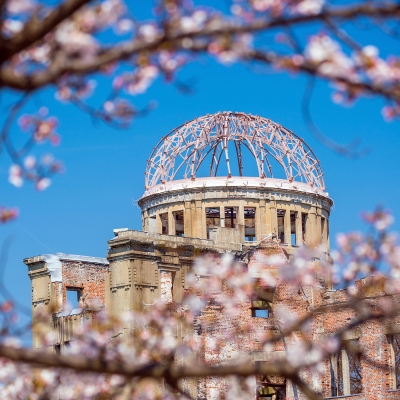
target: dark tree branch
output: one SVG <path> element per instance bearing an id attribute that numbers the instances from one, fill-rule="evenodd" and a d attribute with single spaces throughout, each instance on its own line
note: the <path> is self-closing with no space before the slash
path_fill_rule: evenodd
<path id="1" fill-rule="evenodd" d="M 66 0 L 54 9 L 43 19 L 39 19 L 36 12 L 31 18 L 20 32 L 11 38 L 4 41 L 2 46 L 0 46 L 0 64 L 22 50 L 30 46 L 44 37 L 48 33 L 55 28 L 62 22 L 72 15 L 84 5 L 92 0 Z"/>

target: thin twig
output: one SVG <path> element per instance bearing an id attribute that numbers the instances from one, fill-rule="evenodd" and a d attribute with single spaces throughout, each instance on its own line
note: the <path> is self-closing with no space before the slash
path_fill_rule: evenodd
<path id="1" fill-rule="evenodd" d="M 309 77 L 302 101 L 302 113 L 305 124 L 312 135 L 322 144 L 334 152 L 348 159 L 357 159 L 362 157 L 369 153 L 369 149 L 365 148 L 357 149 L 360 145 L 360 140 L 356 138 L 353 142 L 347 145 L 341 145 L 336 142 L 322 133 L 315 124 L 311 115 L 310 106 L 312 96 L 315 85 L 315 77 Z"/>

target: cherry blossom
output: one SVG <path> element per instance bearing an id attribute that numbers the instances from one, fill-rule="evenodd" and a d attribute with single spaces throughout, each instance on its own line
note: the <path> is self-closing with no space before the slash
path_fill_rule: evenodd
<path id="1" fill-rule="evenodd" d="M 5 208 L 0 206 L 0 221 L 1 223 L 5 223 L 13 220 L 18 217 L 19 212 L 18 208 L 12 207 L 14 208 Z M 1 310 L 4 311 L 4 309 Z"/>

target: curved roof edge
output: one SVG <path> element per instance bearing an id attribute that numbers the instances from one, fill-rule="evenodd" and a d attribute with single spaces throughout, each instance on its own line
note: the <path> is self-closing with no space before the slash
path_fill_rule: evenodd
<path id="1" fill-rule="evenodd" d="M 233 177 L 229 178 L 223 177 L 208 177 L 204 178 L 197 178 L 193 180 L 188 179 L 172 181 L 154 186 L 145 191 L 140 200 L 143 200 L 150 196 L 160 194 L 191 189 L 223 187 L 245 187 L 273 189 L 283 189 L 321 196 L 330 200 L 329 193 L 321 190 L 308 184 L 296 181 L 290 182 L 285 179 L 249 177 Z"/>

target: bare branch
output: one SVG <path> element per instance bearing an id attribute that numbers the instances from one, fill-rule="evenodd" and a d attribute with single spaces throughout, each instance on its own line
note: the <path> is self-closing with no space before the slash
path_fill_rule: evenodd
<path id="1" fill-rule="evenodd" d="M 356 159 L 364 156 L 369 153 L 369 149 L 365 148 L 361 149 L 357 149 L 360 144 L 360 139 L 354 139 L 353 142 L 347 145 L 341 145 L 336 142 L 322 133 L 314 123 L 310 109 L 310 104 L 315 83 L 315 79 L 312 77 L 310 77 L 307 84 L 302 103 L 302 110 L 303 118 L 308 129 L 319 142 L 334 152 L 346 158 L 351 159 Z"/>

